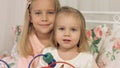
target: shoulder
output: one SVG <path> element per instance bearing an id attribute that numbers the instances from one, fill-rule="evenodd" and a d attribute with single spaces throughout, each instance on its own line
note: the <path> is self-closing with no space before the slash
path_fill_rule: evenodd
<path id="1" fill-rule="evenodd" d="M 93 59 L 93 55 L 91 53 L 83 52 L 82 52 L 78 55 L 82 58 L 86 58 L 86 60 L 90 60 L 88 59 L 92 60 Z"/>
<path id="2" fill-rule="evenodd" d="M 81 64 L 82 64 L 84 68 L 98 68 L 94 58 L 92 54 L 90 53 L 81 53 L 82 59 L 84 59 Z"/>
<path id="3" fill-rule="evenodd" d="M 81 64 L 83 67 L 81 68 L 92 68 L 93 63 L 94 59 L 92 54 L 90 53 L 82 52 L 79 54 L 79 58 L 78 62 L 82 62 L 81 63 Z M 82 61 L 80 61 L 80 60 L 81 60 Z"/>

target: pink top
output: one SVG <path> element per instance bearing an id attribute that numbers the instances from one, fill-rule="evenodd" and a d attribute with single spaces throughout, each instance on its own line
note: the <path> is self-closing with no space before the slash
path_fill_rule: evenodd
<path id="1" fill-rule="evenodd" d="M 29 39 L 33 48 L 34 54 L 36 55 L 41 53 L 44 48 L 44 45 L 41 44 L 37 37 L 33 32 L 29 37 Z M 20 56 L 18 59 L 18 63 L 17 68 L 28 68 L 28 65 L 31 60 L 33 57 L 32 56 L 28 56 L 28 58 L 25 58 Z M 36 60 L 36 62 L 37 62 L 37 61 Z"/>

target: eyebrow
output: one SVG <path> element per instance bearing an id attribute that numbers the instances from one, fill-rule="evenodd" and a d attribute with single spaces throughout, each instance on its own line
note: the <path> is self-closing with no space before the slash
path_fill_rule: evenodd
<path id="1" fill-rule="evenodd" d="M 56 25 L 56 27 L 64 27 L 66 26 L 60 25 Z M 80 26 L 76 25 L 74 26 L 70 26 L 73 27 L 78 28 Z"/>
<path id="2" fill-rule="evenodd" d="M 57 11 L 54 9 L 47 9 L 47 11 Z M 31 9 L 34 11 L 40 11 L 42 10 L 36 9 Z"/>

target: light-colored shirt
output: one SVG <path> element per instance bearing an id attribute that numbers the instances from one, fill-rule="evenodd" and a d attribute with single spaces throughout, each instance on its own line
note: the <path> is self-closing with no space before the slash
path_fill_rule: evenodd
<path id="1" fill-rule="evenodd" d="M 42 54 L 41 53 L 44 48 L 44 45 L 42 44 L 41 43 L 38 39 L 36 35 L 34 33 L 30 35 L 29 38 L 31 44 L 33 49 L 34 55 Z M 17 68 L 28 68 L 28 66 L 30 62 L 33 58 L 33 56 L 28 56 L 27 58 L 20 56 L 18 58 Z M 36 62 L 35 66 L 37 64 Z"/>
<path id="2" fill-rule="evenodd" d="M 61 57 L 59 56 L 56 48 L 52 47 L 47 47 L 49 48 L 45 48 L 43 51 L 43 54 L 50 53 L 51 53 L 56 61 L 56 62 L 59 61 L 66 62 L 73 65 L 75 68 L 93 68 L 94 59 L 92 55 L 93 54 L 80 52 L 75 58 L 74 58 L 70 60 L 66 60 L 68 61 L 61 59 L 63 58 L 59 58 Z M 42 58 L 42 56 L 39 61 L 39 63 L 37 67 L 38 68 L 45 66 L 48 66 L 47 62 L 46 64 L 45 62 Z M 59 68 L 64 64 L 59 64 L 61 63 L 57 64 L 56 64 L 55 68 Z M 64 67 L 65 68 L 72 68 L 70 66 L 65 64 Z M 65 55 L 68 56 L 70 55 Z"/>

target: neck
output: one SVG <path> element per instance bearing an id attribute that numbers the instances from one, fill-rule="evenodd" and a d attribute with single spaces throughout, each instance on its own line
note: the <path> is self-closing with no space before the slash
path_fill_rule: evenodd
<path id="1" fill-rule="evenodd" d="M 78 52 L 78 47 L 68 48 L 69 49 L 60 47 L 57 49 L 62 52 Z"/>
<path id="2" fill-rule="evenodd" d="M 52 34 L 39 34 L 41 33 L 37 34 L 38 39 L 42 44 L 46 46 L 50 45 L 50 35 Z"/>
<path id="3" fill-rule="evenodd" d="M 37 34 L 38 39 L 41 40 L 46 40 L 50 39 L 50 34 Z"/>
<path id="4" fill-rule="evenodd" d="M 76 48 L 72 49 L 68 49 L 58 48 L 58 53 L 60 57 L 64 60 L 71 60 L 76 57 L 79 53 Z M 66 55 L 70 55 L 71 56 L 66 56 Z"/>

